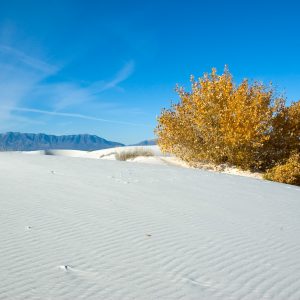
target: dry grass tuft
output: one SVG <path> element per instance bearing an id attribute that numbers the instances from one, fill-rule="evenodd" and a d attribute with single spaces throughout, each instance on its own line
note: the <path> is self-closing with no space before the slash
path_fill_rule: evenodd
<path id="1" fill-rule="evenodd" d="M 137 157 L 147 157 L 154 156 L 153 152 L 150 150 L 135 148 L 136 149 L 125 151 L 123 151 L 115 154 L 115 158 L 120 161 L 126 161 L 130 159 L 133 159 Z"/>

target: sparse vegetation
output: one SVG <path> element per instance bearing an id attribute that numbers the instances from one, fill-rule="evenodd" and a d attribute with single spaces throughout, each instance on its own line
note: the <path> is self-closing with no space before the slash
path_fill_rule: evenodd
<path id="1" fill-rule="evenodd" d="M 234 165 L 244 170 L 265 171 L 274 167 L 278 168 L 278 164 L 287 165 L 292 153 L 300 154 L 300 101 L 286 107 L 284 97 L 277 97 L 275 92 L 271 85 L 267 86 L 257 82 L 251 83 L 245 79 L 239 85 L 235 85 L 232 76 L 226 67 L 223 75 L 218 75 L 214 68 L 210 74 L 206 74 L 197 81 L 192 77 L 191 82 L 192 88 L 190 93 L 181 88 L 177 87 L 177 92 L 180 98 L 180 102 L 174 105 L 169 109 L 164 109 L 158 119 L 158 124 L 156 131 L 158 138 L 158 143 L 162 151 L 171 153 L 191 164 L 199 162 L 212 163 L 219 165 L 225 163 Z M 285 172 L 289 171 L 285 167 Z"/>
<path id="2" fill-rule="evenodd" d="M 151 150 L 140 148 L 136 148 L 132 150 L 122 151 L 115 154 L 115 157 L 117 160 L 124 161 L 131 159 L 133 159 L 137 157 L 143 156 L 144 157 L 154 156 L 153 152 Z"/>
<path id="3" fill-rule="evenodd" d="M 44 155 L 56 155 L 52 152 L 54 151 L 50 149 L 46 149 L 45 151 L 44 149 Z"/>

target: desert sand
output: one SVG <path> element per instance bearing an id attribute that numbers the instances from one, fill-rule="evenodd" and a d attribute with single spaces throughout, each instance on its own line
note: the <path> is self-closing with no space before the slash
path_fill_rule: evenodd
<path id="1" fill-rule="evenodd" d="M 0 299 L 198 299 L 300 299 L 300 188 L 293 186 L 264 181 L 258 179 L 167 165 L 134 163 L 96 159 L 43 155 L 30 155 L 22 153 L 0 153 L 0 200 L 1 206 L 0 229 Z"/>

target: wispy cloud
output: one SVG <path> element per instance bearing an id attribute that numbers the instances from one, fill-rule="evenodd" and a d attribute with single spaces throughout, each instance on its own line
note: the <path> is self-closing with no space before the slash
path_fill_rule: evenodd
<path id="1" fill-rule="evenodd" d="M 105 81 L 101 80 L 93 83 L 89 85 L 83 86 L 77 85 L 73 83 L 67 83 L 65 82 L 54 85 L 50 85 L 44 86 L 45 92 L 51 89 L 49 94 L 54 92 L 53 99 L 54 104 L 55 102 L 55 109 L 58 110 L 63 109 L 70 106 L 90 102 L 97 101 L 99 94 L 107 90 L 119 87 L 118 85 L 123 82 L 131 76 L 134 71 L 135 64 L 133 60 L 131 60 L 124 65 L 115 75 L 111 80 Z"/>
<path id="2" fill-rule="evenodd" d="M 99 93 L 109 89 L 117 87 L 118 85 L 119 84 L 129 78 L 132 74 L 134 72 L 135 64 L 133 60 L 131 60 L 124 65 L 123 68 L 118 71 L 113 79 L 104 84 L 102 82 L 102 86 L 97 87 L 99 83 L 96 83 L 90 86 L 91 91 L 94 93 Z"/>
<path id="3" fill-rule="evenodd" d="M 101 107 L 100 94 L 105 91 L 116 88 L 120 88 L 119 85 L 131 76 L 134 72 L 135 64 L 133 60 L 129 61 L 122 66 L 110 80 L 101 80 L 84 85 L 78 82 L 62 81 L 55 83 L 47 83 L 45 79 L 56 74 L 61 70 L 61 66 L 56 65 L 38 57 L 30 55 L 18 49 L 0 42 L 0 128 L 14 120 L 22 121 L 25 123 L 30 120 L 15 112 L 34 113 L 47 115 L 83 119 L 118 124 L 138 126 L 145 126 L 144 124 L 140 124 L 100 118 L 78 113 L 70 113 L 62 111 L 67 108 L 71 108 L 76 111 L 83 104 L 94 103 Z M 106 102 L 103 106 L 107 105 L 113 110 L 115 104 Z M 36 108 L 37 104 L 39 109 Z"/>
<path id="4" fill-rule="evenodd" d="M 95 121 L 110 123 L 117 124 L 129 125 L 138 126 L 147 126 L 146 124 L 142 124 L 129 122 L 115 120 L 100 118 L 82 114 L 74 113 L 62 112 L 58 112 L 45 110 L 37 109 L 22 107 L 11 107 L 13 108 L 9 108 L 14 111 L 35 113 L 42 114 L 43 114 L 61 117 L 67 117 L 83 119 Z M 0 109 L 3 108 L 7 108 L 2 106 Z"/>
<path id="5" fill-rule="evenodd" d="M 12 119 L 11 108 L 24 101 L 27 95 L 44 79 L 58 70 L 56 66 L 46 63 L 41 60 L 31 57 L 20 51 L 8 46 L 1 44 L 0 47 L 0 103 L 6 108 L 0 109 L 0 120 L 2 123 Z"/>
<path id="6" fill-rule="evenodd" d="M 0 52 L 9 56 L 14 56 L 16 60 L 17 61 L 21 62 L 27 66 L 35 70 L 40 71 L 46 75 L 48 76 L 57 72 L 59 68 L 56 66 L 54 66 L 36 58 L 32 57 L 28 55 L 23 52 L 9 46 L 0 44 Z"/>

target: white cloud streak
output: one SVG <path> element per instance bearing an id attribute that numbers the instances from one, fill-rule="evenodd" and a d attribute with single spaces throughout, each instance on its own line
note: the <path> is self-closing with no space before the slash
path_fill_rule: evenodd
<path id="1" fill-rule="evenodd" d="M 0 122 L 1 127 L 5 127 L 5 124 L 17 119 L 12 114 L 11 108 L 18 105 L 25 100 L 26 102 L 26 96 L 30 94 L 39 84 L 44 79 L 51 75 L 56 73 L 59 69 L 57 66 L 49 64 L 39 59 L 30 56 L 19 50 L 7 45 L 0 43 L 0 103 L 6 108 L 0 109 Z M 24 122 L 26 122 L 26 118 L 24 118 Z"/>
<path id="2" fill-rule="evenodd" d="M 48 76 L 57 72 L 58 71 L 58 67 L 49 64 L 44 62 L 44 61 L 31 57 L 20 51 L 11 47 L 4 45 L 0 45 L 0 53 L 5 54 L 10 56 L 14 56 L 16 60 L 37 71 L 39 71 L 43 73 Z"/>
<path id="3" fill-rule="evenodd" d="M 129 122 L 113 120 L 95 117 L 87 115 L 75 113 L 59 112 L 45 110 L 29 108 L 21 107 L 12 107 L 10 108 L 12 111 L 27 112 L 34 113 L 43 114 L 61 117 L 67 117 L 83 119 L 94 121 L 104 122 L 109 123 L 126 125 L 139 126 L 148 126 L 144 124 L 142 124 Z M 1 105 L 0 109 L 5 109 L 8 107 L 2 106 Z"/>
<path id="4" fill-rule="evenodd" d="M 75 107 L 83 103 L 99 103 L 99 94 L 107 90 L 115 88 L 121 83 L 130 77 L 134 71 L 135 64 L 133 60 L 126 63 L 115 75 L 110 81 L 98 81 L 85 86 L 71 82 L 61 82 L 54 84 L 41 83 L 46 78 L 57 73 L 60 69 L 59 67 L 27 54 L 15 48 L 0 42 L 0 127 L 16 119 L 21 117 L 12 113 L 17 112 L 28 112 L 47 115 L 82 119 L 117 124 L 137 126 L 145 126 L 147 125 L 100 118 L 95 117 L 78 113 L 69 113 L 60 111 L 68 107 Z M 42 99 L 46 99 L 45 105 L 48 109 L 39 109 L 23 107 L 22 103 L 38 103 L 43 106 Z M 111 110 L 115 109 L 113 103 L 103 103 L 104 107 L 109 105 Z M 27 118 L 23 118 L 25 124 Z"/>
<path id="5" fill-rule="evenodd" d="M 119 84 L 129 78 L 132 74 L 134 72 L 135 64 L 133 60 L 130 61 L 124 65 L 124 67 L 116 73 L 115 77 L 110 81 L 106 83 L 101 87 L 101 86 L 97 88 L 97 83 L 90 86 L 92 92 L 96 94 L 104 91 L 110 89 L 117 87 L 118 85 Z"/>
<path id="6" fill-rule="evenodd" d="M 74 84 L 66 83 L 61 83 L 53 86 L 49 85 L 44 87 L 46 90 L 51 90 L 49 94 L 54 92 L 53 99 L 54 104 L 55 102 L 55 109 L 58 110 L 63 109 L 72 105 L 78 105 L 78 104 L 96 101 L 99 94 L 107 90 L 115 88 L 121 83 L 128 79 L 132 74 L 134 70 L 135 65 L 133 59 L 124 65 L 115 75 L 114 78 L 107 82 L 104 82 L 103 80 L 95 82 L 87 86 L 83 87 Z"/>

